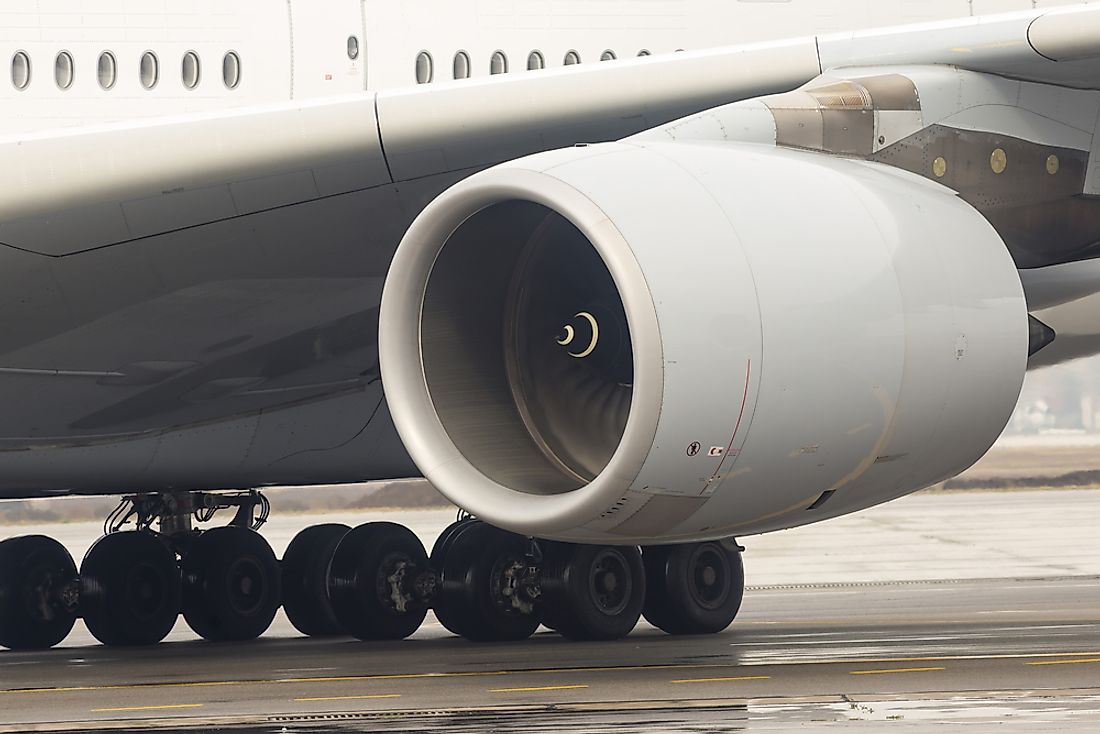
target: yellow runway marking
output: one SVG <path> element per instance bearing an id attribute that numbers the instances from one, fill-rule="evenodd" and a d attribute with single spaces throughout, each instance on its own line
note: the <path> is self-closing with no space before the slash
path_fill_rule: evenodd
<path id="1" fill-rule="evenodd" d="M 729 677 L 697 678 L 699 679 L 681 679 L 669 681 L 675 684 L 707 683 L 712 682 L 746 681 L 757 680 L 769 680 L 771 676 L 751 676 Z"/>
<path id="2" fill-rule="evenodd" d="M 0 689 L 0 695 L 39 694 L 128 690 L 219 687 L 346 682 L 363 682 L 385 680 L 412 680 L 548 674 L 591 673 L 608 673 L 630 671 L 656 671 L 669 670 L 692 671 L 752 669 L 766 667 L 797 667 L 831 665 L 858 665 L 925 662 L 1005 660 L 1012 659 L 1029 660 L 1063 658 L 1092 658 L 1100 655 L 1100 651 L 1079 651 L 1054 653 L 1019 653 L 914 657 L 796 661 L 757 663 L 692 663 L 674 664 L 576 667 L 517 670 L 366 675 L 354 676 L 290 678 L 123 684 L 85 686 Z"/>
<path id="3" fill-rule="evenodd" d="M 173 705 L 146 706 L 128 707 L 104 708 L 92 709 L 92 712 L 98 713 L 109 712 L 126 712 L 149 711 L 161 710 L 198 708 L 204 706 L 204 704 L 177 704 Z"/>
<path id="4" fill-rule="evenodd" d="M 850 675 L 871 675 L 880 674 L 903 673 L 945 671 L 945 667 L 918 667 L 916 668 L 882 669 L 870 670 L 850 671 Z"/>
<path id="5" fill-rule="evenodd" d="M 508 688 L 490 689 L 491 693 L 535 692 L 548 691 L 587 689 L 589 685 L 566 685 L 562 686 L 523 687 L 519 688 Z"/>
<path id="6" fill-rule="evenodd" d="M 357 700 L 389 699 L 400 698 L 402 694 L 381 694 L 377 695 L 363 695 L 324 697 L 297 698 L 293 699 L 296 702 L 329 702 L 334 701 Z"/>
<path id="7" fill-rule="evenodd" d="M 1055 665 L 1080 664 L 1085 664 L 1100 663 L 1100 658 L 1092 658 L 1090 659 L 1063 660 L 1049 661 L 1029 662 L 1025 664 L 1036 666 Z"/>

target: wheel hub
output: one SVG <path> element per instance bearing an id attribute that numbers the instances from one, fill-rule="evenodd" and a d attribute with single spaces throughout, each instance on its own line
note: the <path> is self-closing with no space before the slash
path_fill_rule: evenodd
<path id="1" fill-rule="evenodd" d="M 126 594 L 130 606 L 138 616 L 147 617 L 154 614 L 160 609 L 164 596 L 163 581 L 159 573 L 150 564 L 142 564 L 133 570 Z"/>
<path id="2" fill-rule="evenodd" d="M 725 601 L 730 591 L 728 563 L 722 554 L 715 549 L 703 544 L 696 550 L 691 559 L 691 578 L 690 591 L 695 602 L 701 607 L 711 610 L 719 608 Z"/>
<path id="3" fill-rule="evenodd" d="M 234 611 L 242 615 L 248 615 L 256 612 L 263 603 L 264 591 L 263 571 L 258 564 L 252 558 L 241 558 L 234 563 L 228 575 L 229 581 L 229 593 L 228 597 Z"/>
<path id="4" fill-rule="evenodd" d="M 619 551 L 609 548 L 597 556 L 591 567 L 589 582 L 589 589 L 599 610 L 606 615 L 613 616 L 621 613 L 629 603 L 631 590 L 629 570 L 627 561 Z"/>

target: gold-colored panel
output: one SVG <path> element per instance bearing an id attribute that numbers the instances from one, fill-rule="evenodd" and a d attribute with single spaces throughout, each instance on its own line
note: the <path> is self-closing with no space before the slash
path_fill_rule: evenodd
<path id="1" fill-rule="evenodd" d="M 932 169 L 934 174 L 937 178 L 941 178 L 945 176 L 947 172 L 947 162 L 945 158 L 941 156 L 934 159 Z"/>
<path id="2" fill-rule="evenodd" d="M 933 125 L 872 155 L 868 159 L 922 175 L 950 187 L 988 219 L 1003 239 L 1019 267 L 1037 267 L 1100 255 L 1100 198 L 1082 196 L 1089 155 L 1088 151 L 1053 147 L 1001 135 Z M 991 150 L 1002 150 L 1006 167 L 999 174 L 994 172 Z M 1046 173 L 1052 156 L 1057 158 L 1057 176 Z M 945 164 L 943 176 L 938 175 L 936 161 L 943 157 Z"/>
<path id="3" fill-rule="evenodd" d="M 1007 169 L 1008 159 L 1007 154 L 1003 148 L 995 148 L 990 157 L 990 166 L 994 173 L 999 174 L 1003 173 Z"/>
<path id="4" fill-rule="evenodd" d="M 764 98 L 764 102 L 771 111 L 776 123 L 778 145 L 813 150 L 842 155 L 868 156 L 875 151 L 875 111 L 920 111 L 919 102 L 913 81 L 900 75 L 884 75 L 854 80 L 844 80 Z"/>
<path id="5" fill-rule="evenodd" d="M 878 110 L 899 111 L 921 111 L 918 92 L 912 80 L 907 77 L 895 74 L 860 78 L 859 82 L 869 94 L 873 101 L 874 108 Z"/>
<path id="6" fill-rule="evenodd" d="M 875 125 L 874 114 L 872 110 L 857 109 L 849 110 L 826 109 L 821 111 L 823 126 L 823 139 L 824 149 L 830 153 L 866 156 L 873 152 Z"/>
<path id="7" fill-rule="evenodd" d="M 781 146 L 817 150 L 824 150 L 824 124 L 821 110 L 817 108 L 810 109 L 773 109 L 772 113 L 776 123 L 777 137 L 777 144 Z"/>
<path id="8" fill-rule="evenodd" d="M 1048 174 L 1053 175 L 1057 174 L 1060 168 L 1060 158 L 1056 155 L 1053 154 L 1047 157 L 1046 168 Z"/>

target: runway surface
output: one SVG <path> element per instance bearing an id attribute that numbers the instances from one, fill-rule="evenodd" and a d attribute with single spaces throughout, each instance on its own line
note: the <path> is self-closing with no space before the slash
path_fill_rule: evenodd
<path id="1" fill-rule="evenodd" d="M 299 639 L 281 614 L 265 638 L 250 644 L 204 644 L 180 624 L 166 643 L 148 650 L 100 648 L 80 625 L 62 648 L 45 653 L 0 652 L 0 731 L 123 729 L 282 731 L 640 731 L 694 732 L 819 730 L 841 727 L 870 731 L 923 730 L 934 722 L 965 731 L 1100 731 L 1100 491 L 917 496 L 821 525 L 744 540 L 750 585 L 739 620 L 723 635 L 695 638 L 671 638 L 643 624 L 628 639 L 612 643 L 570 643 L 546 631 L 523 643 L 483 645 L 454 638 L 431 619 L 412 639 L 397 643 Z M 409 524 L 428 541 L 451 519 L 449 513 L 425 512 L 386 516 Z M 95 539 L 89 526 L 33 528 L 54 535 L 80 553 Z M 279 518 L 268 533 L 279 551 L 299 527 L 328 518 Z M 371 518 L 343 517 L 354 524 Z"/>

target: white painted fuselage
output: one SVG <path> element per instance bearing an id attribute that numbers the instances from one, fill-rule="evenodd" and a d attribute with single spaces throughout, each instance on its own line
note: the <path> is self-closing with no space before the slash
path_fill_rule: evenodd
<path id="1" fill-rule="evenodd" d="M 4 0 L 0 5 L 0 58 L 5 66 L 0 91 L 0 136 L 129 119 L 165 116 L 454 80 L 529 72 L 529 67 L 555 68 L 577 61 L 583 63 L 896 24 L 941 20 L 988 13 L 1067 4 L 1066 0 L 714 0 L 427 0 L 411 3 L 388 0 L 186 0 L 135 2 L 131 0 Z"/>

